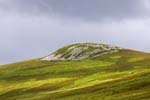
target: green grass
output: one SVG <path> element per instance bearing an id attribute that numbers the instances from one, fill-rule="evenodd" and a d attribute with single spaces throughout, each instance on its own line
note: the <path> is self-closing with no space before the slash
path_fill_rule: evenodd
<path id="1" fill-rule="evenodd" d="M 42 61 L 39 59 L 35 59 L 27 61 L 11 64 L 0 66 L 0 100 L 150 100 L 150 55 L 146 53 L 139 52 L 128 50 L 121 50 L 120 52 L 101 56 L 93 57 L 87 59 L 76 61 Z M 64 52 L 68 47 L 60 49 L 59 53 Z"/>

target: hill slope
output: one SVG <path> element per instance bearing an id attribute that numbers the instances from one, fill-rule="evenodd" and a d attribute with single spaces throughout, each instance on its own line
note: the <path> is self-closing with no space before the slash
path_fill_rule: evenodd
<path id="1" fill-rule="evenodd" d="M 60 55 L 57 59 L 45 59 L 49 57 L 48 56 L 38 59 L 31 60 L 12 64 L 4 65 L 0 67 L 0 100 L 149 100 L 150 98 L 150 55 L 146 53 L 134 51 L 117 47 L 111 46 L 107 45 L 98 45 L 96 48 L 95 45 L 97 44 L 75 44 L 70 46 L 65 47 L 53 53 L 53 54 Z M 72 53 L 67 53 L 69 48 L 73 46 L 76 48 L 77 45 L 80 47 L 80 52 L 76 52 L 72 58 Z M 99 46 L 103 46 L 107 48 L 101 48 L 102 51 L 99 51 Z M 81 55 L 89 55 L 84 58 L 80 59 Z M 99 52 L 93 53 L 89 53 L 96 49 Z M 89 48 L 91 49 L 81 49 L 82 48 Z M 114 50 L 116 52 L 110 52 Z"/>

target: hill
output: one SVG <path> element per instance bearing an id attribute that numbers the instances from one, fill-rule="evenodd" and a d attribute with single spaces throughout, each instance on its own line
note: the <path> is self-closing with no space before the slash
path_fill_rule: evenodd
<path id="1" fill-rule="evenodd" d="M 150 54 L 122 48 L 114 46 L 102 44 L 85 43 L 76 44 L 70 45 L 60 49 L 53 53 L 45 57 L 11 64 L 0 66 L 0 100 L 150 100 Z"/>

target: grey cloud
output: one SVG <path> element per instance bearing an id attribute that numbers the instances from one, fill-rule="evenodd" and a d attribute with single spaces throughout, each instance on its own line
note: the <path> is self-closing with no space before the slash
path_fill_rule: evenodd
<path id="1" fill-rule="evenodd" d="M 143 3 L 144 2 L 147 0 L 12 0 L 8 0 L 11 2 L 3 2 L 3 7 L 1 7 L 1 8 L 14 11 L 17 11 L 24 14 L 28 14 L 33 15 L 33 14 L 38 15 L 60 16 L 64 17 L 79 18 L 90 20 L 94 20 L 111 19 L 113 18 L 116 19 L 130 18 L 141 17 L 149 15 L 149 14 Z"/>

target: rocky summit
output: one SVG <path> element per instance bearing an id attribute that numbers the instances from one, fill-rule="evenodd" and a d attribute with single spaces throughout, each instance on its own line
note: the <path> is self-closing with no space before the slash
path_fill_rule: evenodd
<path id="1" fill-rule="evenodd" d="M 115 46 L 104 44 L 87 43 L 86 43 L 77 43 L 79 44 L 75 44 L 63 47 L 64 48 L 59 49 L 53 53 L 41 59 L 44 60 L 48 61 L 59 60 L 78 60 L 85 59 L 89 57 L 102 56 L 100 55 L 110 54 L 116 52 L 117 52 L 123 49 L 124 48 L 122 48 Z"/>

